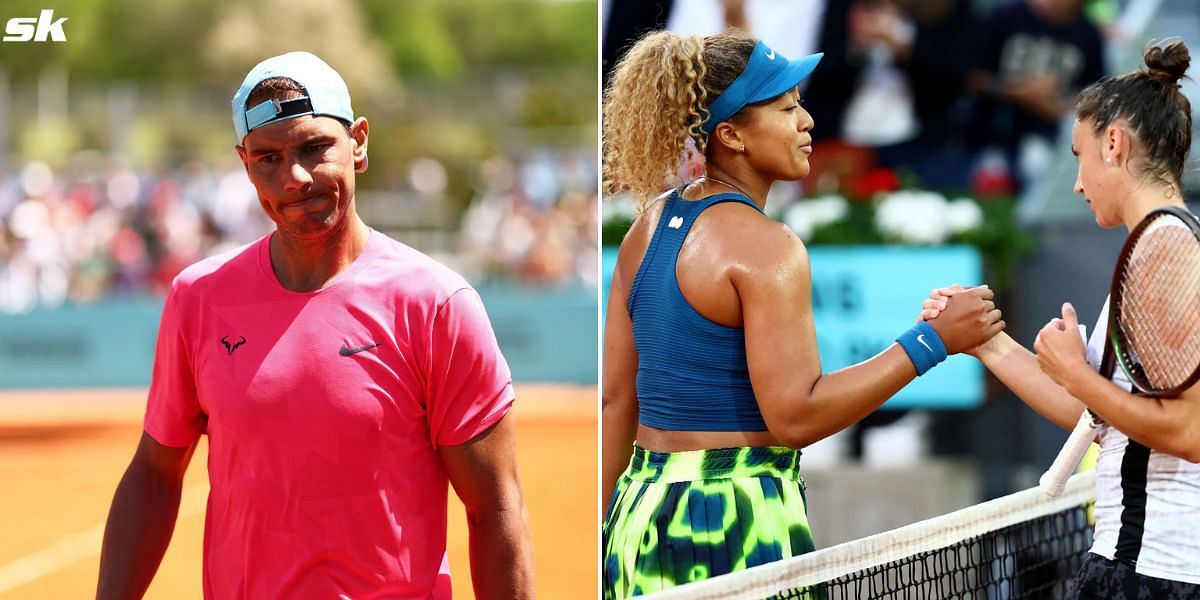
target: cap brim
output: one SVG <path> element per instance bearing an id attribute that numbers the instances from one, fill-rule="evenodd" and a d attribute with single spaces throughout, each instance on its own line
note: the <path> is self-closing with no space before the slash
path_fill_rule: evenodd
<path id="1" fill-rule="evenodd" d="M 787 66 L 766 82 L 754 96 L 748 100 L 747 104 L 760 102 L 777 97 L 792 90 L 811 75 L 822 58 L 824 53 L 817 53 L 794 60 L 790 60 Z"/>

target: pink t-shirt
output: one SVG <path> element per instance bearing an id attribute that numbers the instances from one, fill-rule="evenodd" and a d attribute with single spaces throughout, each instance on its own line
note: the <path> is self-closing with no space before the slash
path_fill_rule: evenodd
<path id="1" fill-rule="evenodd" d="M 478 294 L 456 273 L 414 250 L 373 230 L 361 255 L 324 290 L 300 294 L 281 287 L 270 264 L 268 236 L 248 246 L 194 264 L 175 279 L 163 310 L 144 429 L 163 445 L 183 447 L 208 434 L 210 491 L 205 527 L 204 590 L 206 598 L 450 598 L 450 581 L 445 553 L 448 480 L 436 448 L 466 442 L 502 419 L 514 401 L 510 375 Z"/>

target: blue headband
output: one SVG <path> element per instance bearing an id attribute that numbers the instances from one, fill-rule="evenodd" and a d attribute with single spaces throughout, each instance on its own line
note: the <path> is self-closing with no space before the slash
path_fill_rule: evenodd
<path id="1" fill-rule="evenodd" d="M 733 116 L 746 105 L 778 97 L 794 88 L 811 74 L 823 56 L 823 53 L 812 54 L 793 61 L 777 54 L 760 41 L 756 45 L 744 69 L 723 93 L 708 106 L 709 117 L 701 129 L 707 134 L 711 134 L 718 124 Z"/>

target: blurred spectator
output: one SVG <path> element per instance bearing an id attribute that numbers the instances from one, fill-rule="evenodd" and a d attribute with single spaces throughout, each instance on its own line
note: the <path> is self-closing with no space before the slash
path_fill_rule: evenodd
<path id="1" fill-rule="evenodd" d="M 976 95 L 975 111 L 970 129 L 972 146 L 982 151 L 987 160 L 994 161 L 997 155 L 1003 158 L 1019 182 L 1027 182 L 1040 175 L 1040 169 L 1050 162 L 1047 158 L 1057 137 L 1061 118 L 1073 107 L 1075 94 L 1085 86 L 1101 78 L 1104 73 L 1104 48 L 1100 31 L 1083 13 L 1083 0 L 1015 0 L 998 6 L 980 21 L 976 59 L 969 77 L 969 86 Z"/>
<path id="2" fill-rule="evenodd" d="M 812 92 L 805 99 L 817 123 L 814 138 L 840 138 L 852 145 L 873 148 L 878 167 L 904 168 L 915 174 L 922 185 L 940 189 L 965 187 L 968 159 L 960 135 L 964 121 L 960 107 L 969 60 L 971 14 L 968 0 L 829 0 L 820 47 L 833 60 L 814 74 Z"/>
<path id="3" fill-rule="evenodd" d="M 915 113 L 913 87 L 898 67 L 910 59 L 916 31 L 913 22 L 897 8 L 892 0 L 854 2 L 849 15 L 847 37 L 848 53 L 859 65 L 859 81 L 847 107 L 841 126 L 842 138 L 853 144 L 874 147 L 884 147 L 904 143 L 915 138 L 919 129 Z"/>

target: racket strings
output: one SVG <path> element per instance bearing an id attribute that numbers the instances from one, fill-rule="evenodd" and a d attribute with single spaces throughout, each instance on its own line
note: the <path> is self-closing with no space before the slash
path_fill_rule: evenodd
<path id="1" fill-rule="evenodd" d="M 1120 345 L 1133 377 L 1140 387 L 1156 390 L 1170 389 L 1181 384 L 1192 374 L 1200 360 L 1200 245 L 1188 228 L 1179 226 L 1148 227 L 1136 244 L 1126 266 L 1122 286 L 1123 299 L 1118 314 Z"/>

